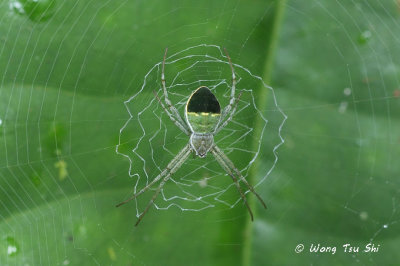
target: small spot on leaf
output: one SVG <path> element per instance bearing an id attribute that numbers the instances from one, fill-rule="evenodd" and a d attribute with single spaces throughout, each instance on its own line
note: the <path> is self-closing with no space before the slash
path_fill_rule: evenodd
<path id="1" fill-rule="evenodd" d="M 73 235 L 71 234 L 67 236 L 67 239 L 69 242 L 73 242 L 74 240 Z"/>
<path id="2" fill-rule="evenodd" d="M 207 180 L 209 180 L 205 177 L 203 178 L 199 181 L 199 186 L 203 188 L 207 186 Z"/>
<path id="3" fill-rule="evenodd" d="M 338 109 L 339 113 L 343 113 L 342 114 L 346 112 L 348 106 L 348 102 L 344 101 L 343 103 L 342 101 Z"/>
<path id="4" fill-rule="evenodd" d="M 86 236 L 87 232 L 87 230 L 85 226 L 84 225 L 80 225 L 78 229 L 79 234 L 83 236 Z"/>
<path id="5" fill-rule="evenodd" d="M 41 183 L 40 175 L 38 173 L 34 172 L 30 177 L 31 182 L 36 186 L 34 187 L 39 187 Z"/>
<path id="6" fill-rule="evenodd" d="M 47 20 L 52 17 L 54 13 L 56 4 L 56 0 L 15 0 L 10 2 L 9 6 L 12 11 L 19 15 L 25 15 L 31 20 L 35 22 L 42 22 Z"/>
<path id="7" fill-rule="evenodd" d="M 65 179 L 68 175 L 67 167 L 67 163 L 63 160 L 60 160 L 54 164 L 54 167 L 58 169 L 59 173 L 59 180 L 61 180 L 61 181 Z"/>
<path id="8" fill-rule="evenodd" d="M 345 88 L 343 92 L 345 96 L 347 96 L 351 95 L 351 89 L 349 88 Z"/>
<path id="9" fill-rule="evenodd" d="M 17 255 L 19 251 L 19 247 L 18 245 L 13 237 L 8 237 L 6 238 L 7 246 L 7 255 L 9 256 L 13 256 Z"/>
<path id="10" fill-rule="evenodd" d="M 358 40 L 359 44 L 363 45 L 367 43 L 371 38 L 372 37 L 372 33 L 368 30 L 367 30 L 363 32 L 362 32 L 359 37 Z"/>
<path id="11" fill-rule="evenodd" d="M 363 211 L 361 212 L 360 213 L 360 219 L 364 221 L 368 219 L 368 213 L 364 211 Z"/>
<path id="12" fill-rule="evenodd" d="M 108 247 L 107 250 L 109 256 L 112 261 L 115 261 L 116 259 L 116 254 L 113 248 L 114 247 Z"/>

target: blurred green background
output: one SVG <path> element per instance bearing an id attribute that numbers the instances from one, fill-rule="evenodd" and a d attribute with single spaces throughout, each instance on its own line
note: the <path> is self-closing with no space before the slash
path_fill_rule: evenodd
<path id="1" fill-rule="evenodd" d="M 327 0 L 175 1 L 82 0 L 76 1 L 46 0 L 2 0 L 0 7 L 0 265 L 358 265 L 395 265 L 399 263 L 400 229 L 400 163 L 400 2 L 393 0 L 362 0 L 340 1 Z M 282 131 L 286 143 L 278 149 L 279 160 L 274 170 L 257 189 L 270 208 L 266 211 L 251 197 L 251 203 L 257 214 L 252 224 L 242 203 L 231 209 L 212 208 L 199 212 L 183 212 L 175 208 L 164 211 L 151 210 L 137 229 L 132 227 L 136 220 L 134 204 L 117 209 L 114 205 L 131 193 L 134 182 L 128 175 L 129 162 L 115 152 L 119 130 L 129 117 L 123 103 L 139 89 L 148 70 L 161 59 L 165 46 L 174 52 L 202 43 L 226 46 L 234 62 L 246 67 L 274 87 L 278 104 L 289 117 Z M 338 247 L 335 254 L 310 252 L 311 244 Z M 259 101 L 267 108 L 274 105 L 271 94 L 259 87 Z M 257 165 L 267 164 L 273 159 L 266 150 L 261 152 Z M 370 242 L 379 247 L 378 252 L 364 253 L 364 247 Z M 343 244 L 361 247 L 358 253 L 344 252 Z M 250 177 L 253 182 L 265 174 L 260 171 Z M 294 252 L 299 243 L 306 248 L 300 253 Z"/>

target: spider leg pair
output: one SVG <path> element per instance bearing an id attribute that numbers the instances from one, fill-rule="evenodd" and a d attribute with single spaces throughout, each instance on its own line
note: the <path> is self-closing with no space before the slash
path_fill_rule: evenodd
<path id="1" fill-rule="evenodd" d="M 221 111 L 219 103 L 214 94 L 208 88 L 203 86 L 194 91 L 187 101 L 185 112 L 185 121 L 181 116 L 168 97 L 164 73 L 167 50 L 166 48 L 162 64 L 162 69 L 161 80 L 165 104 L 161 100 L 155 91 L 154 93 L 156 98 L 168 116 L 180 130 L 190 137 L 189 143 L 176 155 L 162 172 L 142 189 L 126 200 L 118 204 L 117 207 L 129 202 L 145 192 L 152 187 L 155 183 L 160 182 L 153 196 L 146 206 L 144 210 L 140 215 L 135 225 L 138 225 L 156 199 L 165 184 L 170 178 L 183 164 L 192 152 L 203 159 L 209 151 L 220 165 L 232 179 L 243 201 L 247 208 L 252 221 L 253 219 L 253 214 L 241 187 L 239 182 L 242 181 L 251 192 L 256 196 L 265 209 L 266 205 L 260 196 L 256 193 L 254 189 L 246 180 L 232 162 L 214 142 L 214 136 L 224 128 L 232 119 L 236 111 L 239 100 L 242 92 L 235 99 L 236 78 L 233 66 L 230 58 L 225 48 L 225 52 L 232 72 L 232 84 L 229 104 Z"/>
<path id="2" fill-rule="evenodd" d="M 157 188 L 155 193 L 152 198 L 148 203 L 145 209 L 139 217 L 135 225 L 136 226 L 138 225 L 151 206 L 154 202 L 156 198 L 159 194 L 162 188 L 174 172 L 175 172 L 179 169 L 189 156 L 191 152 L 190 145 L 191 144 L 187 144 L 178 154 L 167 166 L 162 172 L 147 185 L 131 197 L 115 206 L 118 207 L 134 199 L 146 191 L 151 188 L 151 186 L 157 182 L 162 179 L 162 180 Z"/>

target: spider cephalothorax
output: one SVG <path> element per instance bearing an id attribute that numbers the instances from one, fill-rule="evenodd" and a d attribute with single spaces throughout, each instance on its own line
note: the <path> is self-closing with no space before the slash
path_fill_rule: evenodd
<path id="1" fill-rule="evenodd" d="M 221 111 L 220 105 L 216 97 L 209 88 L 202 86 L 195 90 L 188 99 L 185 110 L 185 121 L 181 116 L 168 97 L 168 93 L 166 88 L 164 70 L 167 50 L 166 48 L 162 65 L 161 79 L 165 104 L 160 99 L 155 92 L 154 94 L 158 101 L 166 113 L 180 130 L 189 136 L 189 142 L 172 160 L 161 173 L 142 189 L 133 195 L 132 197 L 117 205 L 117 207 L 122 205 L 137 197 L 149 189 L 156 182 L 160 181 L 155 193 L 143 212 L 139 217 L 135 225 L 137 226 L 150 207 L 154 202 L 164 185 L 168 180 L 183 164 L 192 152 L 198 157 L 203 158 L 210 152 L 216 160 L 232 179 L 236 187 L 250 214 L 251 220 L 253 220 L 253 215 L 239 182 L 242 181 L 252 193 L 254 193 L 265 208 L 267 207 L 262 199 L 242 175 L 240 171 L 235 167 L 233 163 L 214 142 L 214 136 L 220 132 L 230 121 L 235 113 L 241 93 L 235 98 L 236 79 L 234 69 L 228 54 L 226 53 L 232 73 L 232 84 L 229 104 Z"/>

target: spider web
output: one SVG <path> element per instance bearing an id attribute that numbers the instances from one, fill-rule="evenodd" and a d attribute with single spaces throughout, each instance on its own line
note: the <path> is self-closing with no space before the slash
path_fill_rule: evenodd
<path id="1" fill-rule="evenodd" d="M 150 183 L 188 142 L 189 138 L 177 128 L 165 113 L 153 93 L 158 94 L 162 98 L 162 86 L 160 80 L 162 62 L 157 62 L 145 76 L 143 84 L 140 89 L 124 103 L 129 113 L 129 119 L 120 130 L 120 137 L 116 152 L 129 159 L 129 175 L 135 179 L 133 194 L 137 192 Z M 215 143 L 232 159 L 244 178 L 248 178 L 251 168 L 262 150 L 264 154 L 271 153 L 273 160 L 263 167 L 262 177 L 254 184 L 255 188 L 268 177 L 278 161 L 277 149 L 283 142 L 281 132 L 286 116 L 280 109 L 277 103 L 273 89 L 265 84 L 261 77 L 255 76 L 246 68 L 234 63 L 235 72 L 237 76 L 236 96 L 242 92 L 237 111 L 233 119 L 215 138 Z M 173 103 L 183 117 L 186 102 L 193 91 L 200 86 L 207 86 L 216 96 L 219 100 L 222 108 L 228 104 L 231 91 L 231 74 L 227 59 L 219 46 L 202 44 L 179 51 L 167 57 L 165 64 L 167 84 L 167 90 Z M 182 210 L 198 211 L 220 204 L 233 208 L 241 200 L 236 187 L 229 176 L 221 168 L 210 153 L 207 158 L 202 159 L 191 156 L 184 164 L 178 172 L 171 176 L 170 181 L 161 190 L 162 201 L 158 200 L 155 204 L 157 209 L 168 209 L 174 205 Z M 256 95 L 259 90 L 269 90 L 273 98 L 275 106 L 263 111 L 257 104 Z M 141 196 L 136 198 L 137 216 L 141 214 L 150 198 Z M 256 131 L 250 121 L 262 121 L 261 130 Z M 281 123 L 269 123 L 269 116 L 274 116 Z M 273 148 L 268 152 L 271 143 Z M 138 136 L 134 140 L 131 136 Z M 150 154 L 151 159 L 146 161 Z M 157 182 L 153 187 L 158 187 Z M 247 190 L 245 194 L 251 192 Z"/>

